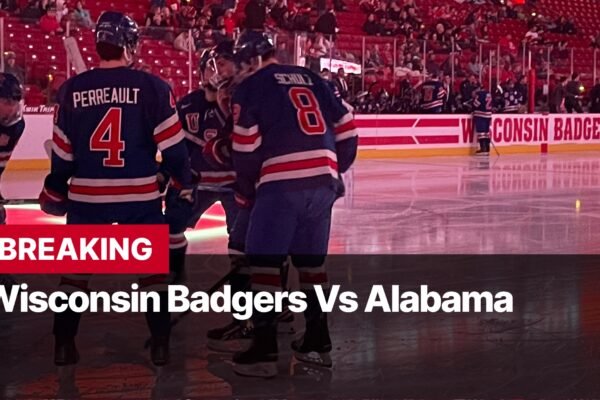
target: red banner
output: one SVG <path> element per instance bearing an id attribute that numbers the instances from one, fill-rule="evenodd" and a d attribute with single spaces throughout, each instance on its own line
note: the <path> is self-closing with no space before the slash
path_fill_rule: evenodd
<path id="1" fill-rule="evenodd" d="M 168 274 L 168 258 L 169 238 L 167 225 L 2 225 L 0 229 L 0 273 L 19 274 Z"/>

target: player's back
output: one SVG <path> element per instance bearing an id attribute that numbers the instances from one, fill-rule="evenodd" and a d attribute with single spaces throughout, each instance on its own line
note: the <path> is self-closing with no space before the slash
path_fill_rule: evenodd
<path id="1" fill-rule="evenodd" d="M 333 122 L 338 119 L 332 114 L 331 101 L 333 94 L 322 78 L 305 68 L 287 65 L 272 64 L 260 70 L 241 83 L 235 94 L 235 101 L 233 113 L 235 123 L 236 115 L 241 112 L 236 107 L 246 107 L 255 108 L 256 112 L 243 113 L 251 117 L 253 124 L 257 125 L 261 135 L 261 153 L 265 159 L 288 153 L 321 149 L 335 150 L 335 140 Z"/>
<path id="2" fill-rule="evenodd" d="M 156 145 L 153 139 L 154 130 L 157 124 L 155 116 L 160 113 L 157 89 L 158 79 L 144 72 L 122 67 L 107 69 L 95 69 L 76 76 L 64 84 L 59 95 L 60 116 L 57 122 L 70 141 L 77 166 L 74 178 L 111 179 L 140 178 L 156 175 Z"/>
<path id="3" fill-rule="evenodd" d="M 66 82 L 59 91 L 58 108 L 55 114 L 53 171 L 70 176 L 69 199 L 75 203 L 90 204 L 103 204 L 154 201 L 160 198 L 156 176 L 158 168 L 156 160 L 157 149 L 163 153 L 163 157 L 176 158 L 169 154 L 183 138 L 172 92 L 165 82 L 147 73 L 122 67 L 107 69 L 95 69 L 76 76 Z"/>
<path id="4" fill-rule="evenodd" d="M 251 191 L 250 187 L 256 183 L 259 187 L 276 183 L 292 190 L 329 184 L 348 168 L 354 159 L 355 149 L 350 146 L 340 146 L 342 141 L 357 140 L 351 113 L 343 106 L 320 76 L 305 68 L 287 65 L 271 64 L 264 67 L 240 83 L 234 94 L 232 110 L 234 121 L 233 150 L 240 155 L 252 153 L 252 160 L 240 156 L 237 169 L 238 175 L 238 185 L 240 185 L 240 172 L 250 171 L 259 166 L 260 172 L 256 182 L 249 181 L 247 192 Z M 241 161 L 248 162 L 242 168 Z"/>

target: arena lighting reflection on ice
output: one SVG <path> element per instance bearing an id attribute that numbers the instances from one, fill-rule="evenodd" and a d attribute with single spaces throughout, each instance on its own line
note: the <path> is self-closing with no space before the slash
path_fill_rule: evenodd
<path id="1" fill-rule="evenodd" d="M 227 233 L 224 212 L 221 206 L 218 202 L 205 213 L 195 227 L 186 232 L 186 237 L 188 242 L 192 243 L 208 239 L 221 238 L 227 238 Z M 33 204 L 24 204 L 22 205 L 11 205 L 5 206 L 8 212 L 8 218 L 12 224 L 35 224 L 44 225 L 57 224 L 65 224 L 65 219 L 61 217 L 55 217 L 49 216 L 41 212 L 39 205 Z"/>

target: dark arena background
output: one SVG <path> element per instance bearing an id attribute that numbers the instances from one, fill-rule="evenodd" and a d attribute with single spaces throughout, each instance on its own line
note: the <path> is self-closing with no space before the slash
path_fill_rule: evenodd
<path id="1" fill-rule="evenodd" d="M 305 331 L 304 315 L 298 313 L 278 324 L 277 374 L 269 379 L 237 376 L 231 352 L 212 350 L 206 333 L 231 321 L 229 313 L 173 313 L 169 364 L 156 367 L 145 346 L 149 334 L 143 313 L 84 313 L 76 341 L 81 359 L 76 365 L 54 366 L 53 313 L 0 312 L 0 399 L 372 399 L 513 398 L 600 399 L 600 90 L 598 62 L 600 3 L 589 0 L 0 0 L 0 143 L 0 221 L 10 225 L 64 225 L 67 219 L 44 212 L 38 198 L 57 153 L 70 155 L 70 143 L 57 149 L 57 137 L 62 138 L 59 89 L 71 78 L 102 67 L 96 48 L 97 20 L 105 10 L 123 12 L 139 25 L 139 42 L 129 68 L 148 72 L 165 83 L 172 108 L 189 94 L 218 83 L 205 77 L 207 65 L 220 77 L 216 57 L 205 60 L 221 43 L 238 42 L 248 32 L 265 33 L 281 66 L 301 66 L 321 76 L 353 121 L 358 138 L 356 160 L 348 171 L 336 175 L 345 183 L 345 193 L 333 206 L 326 269 L 330 283 L 358 295 L 358 310 L 347 314 L 336 307 L 328 316 L 333 367 L 316 366 L 297 359 L 291 346 Z M 186 230 L 185 282 L 191 291 L 220 290 L 219 282 L 231 270 L 226 205 L 218 195 Z M 437 292 L 511 292 L 512 312 L 364 312 L 373 285 L 383 285 L 390 301 L 392 290 L 417 291 L 423 285 Z M 0 274 L 2 289 L 27 282 L 29 291 L 56 292 L 61 276 L 53 274 L 25 275 Z M 128 291 L 138 276 L 93 275 L 89 290 Z M 191 119 L 175 116 L 192 138 L 211 113 Z M 285 289 L 301 290 L 301 273 L 290 266 Z M 231 109 L 235 122 L 226 135 L 235 136 L 240 110 Z M 236 60 L 235 84 L 248 79 Z M 18 97 L 6 89 L 13 76 L 21 91 Z M 312 98 L 301 96 L 295 110 L 305 111 Z M 261 90 L 250 96 L 251 106 L 261 107 Z M 244 128 L 248 140 L 258 134 L 258 124 Z M 213 137 L 208 128 L 197 142 L 205 146 Z M 12 116 L 26 125 L 15 137 Z M 0 260 L 0 272 L 10 269 L 9 261 Z M 322 111 L 308 109 L 318 124 Z M 148 112 L 142 123 L 158 117 Z M 489 124 L 481 130 L 481 113 Z"/>

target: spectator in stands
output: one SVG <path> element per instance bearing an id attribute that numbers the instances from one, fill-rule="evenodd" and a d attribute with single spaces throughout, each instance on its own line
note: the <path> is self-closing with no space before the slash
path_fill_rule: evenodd
<path id="1" fill-rule="evenodd" d="M 156 6 L 153 5 L 148 12 L 145 17 L 145 20 L 144 25 L 147 27 L 151 26 L 154 18 L 157 14 L 160 14 L 160 7 Z"/>
<path id="2" fill-rule="evenodd" d="M 536 26 L 533 26 L 525 35 L 525 40 L 528 44 L 533 45 L 539 44 L 542 40 L 541 33 L 542 33 L 540 29 Z"/>
<path id="3" fill-rule="evenodd" d="M 325 0 L 315 0 L 317 14 L 319 17 L 326 12 L 327 8 L 327 1 Z"/>
<path id="4" fill-rule="evenodd" d="M 436 61 L 435 56 L 433 52 L 430 52 L 427 57 L 426 64 L 425 63 L 426 70 L 428 74 L 438 76 L 440 72 L 440 67 L 438 63 Z"/>
<path id="5" fill-rule="evenodd" d="M 81 27 L 88 28 L 93 28 L 95 24 L 92 19 L 89 10 L 84 8 L 85 4 L 84 4 L 83 0 L 79 0 L 81 1 L 77 1 L 76 6 L 73 13 L 73 17 L 76 24 Z"/>
<path id="6" fill-rule="evenodd" d="M 383 28 L 376 20 L 376 18 L 375 14 L 369 14 L 367 20 L 363 26 L 363 31 L 368 35 L 373 35 L 373 36 L 382 34 Z"/>
<path id="7" fill-rule="evenodd" d="M 580 77 L 579 73 L 573 73 L 570 81 L 566 85 L 565 106 L 567 113 L 571 113 L 575 110 L 578 114 L 583 112 L 579 99 L 581 95 L 581 86 Z"/>
<path id="8" fill-rule="evenodd" d="M 374 50 L 366 50 L 365 52 L 366 64 L 365 62 L 366 67 L 371 68 L 377 68 L 383 65 L 378 45 L 375 45 L 373 49 Z"/>
<path id="9" fill-rule="evenodd" d="M 25 75 L 24 71 L 21 67 L 16 64 L 16 54 L 11 51 L 6 53 L 5 60 L 6 62 L 4 72 L 14 75 L 21 84 L 25 83 L 24 82 Z"/>
<path id="10" fill-rule="evenodd" d="M 468 73 L 464 69 L 460 59 L 459 55 L 453 56 L 455 57 L 449 56 L 444 63 L 442 68 L 444 75 L 452 76 L 452 60 L 454 60 L 454 76 L 459 78 L 466 77 Z"/>
<path id="11" fill-rule="evenodd" d="M 526 105 L 528 101 L 528 97 L 529 89 L 527 83 L 527 76 L 525 75 L 519 75 L 519 76 L 515 85 L 515 90 L 519 93 L 519 97 L 523 100 L 521 104 L 522 106 Z"/>
<path id="12" fill-rule="evenodd" d="M 389 23 L 384 27 L 382 35 L 384 36 L 393 37 L 399 36 L 399 35 L 403 33 L 397 21 L 392 21 L 394 22 Z"/>
<path id="13" fill-rule="evenodd" d="M 590 92 L 590 101 L 589 112 L 592 113 L 600 113 L 600 81 L 597 81 L 595 85 L 593 87 Z"/>
<path id="14" fill-rule="evenodd" d="M 469 64 L 467 67 L 469 73 L 478 76 L 481 74 L 482 67 L 483 67 L 479 61 L 479 57 L 475 56 L 471 56 L 471 61 L 470 59 Z"/>
<path id="15" fill-rule="evenodd" d="M 388 18 L 393 21 L 399 21 L 400 19 L 400 14 L 402 13 L 402 9 L 400 5 L 398 4 L 397 0 L 393 0 L 390 4 L 387 15 Z"/>
<path id="16" fill-rule="evenodd" d="M 21 11 L 20 16 L 23 20 L 38 20 L 43 16 L 44 12 L 41 7 L 41 0 L 30 0 L 25 8 Z"/>
<path id="17" fill-rule="evenodd" d="M 167 0 L 165 6 L 168 7 L 173 14 L 177 14 L 180 10 L 180 0 Z"/>
<path id="18" fill-rule="evenodd" d="M 334 84 L 337 88 L 339 92 L 342 99 L 347 101 L 349 98 L 349 86 L 346 77 L 344 68 L 339 68 L 336 75 L 333 80 Z"/>
<path id="19" fill-rule="evenodd" d="M 514 83 L 516 79 L 515 74 L 512 67 L 512 64 L 508 63 L 505 63 L 502 70 L 500 75 L 501 81 L 502 82 L 512 81 Z"/>
<path id="20" fill-rule="evenodd" d="M 286 3 L 285 0 L 277 0 L 277 1 L 273 7 L 270 11 L 270 15 L 272 19 L 277 22 L 278 24 L 281 19 L 283 15 L 288 9 L 285 3 Z"/>
<path id="21" fill-rule="evenodd" d="M 383 49 L 380 54 L 381 54 L 382 65 L 391 66 L 393 65 L 393 55 L 392 44 L 388 42 L 388 43 L 385 44 Z"/>
<path id="22" fill-rule="evenodd" d="M 290 11 L 286 10 L 285 11 L 281 17 L 277 22 L 277 26 L 281 29 L 291 31 L 295 30 L 294 29 L 294 22 L 290 15 Z"/>
<path id="23" fill-rule="evenodd" d="M 377 8 L 374 13 L 377 19 L 380 20 L 387 17 L 387 3 L 384 1 L 380 1 Z"/>
<path id="24" fill-rule="evenodd" d="M 227 37 L 231 39 L 233 38 L 236 25 L 236 22 L 234 16 L 234 10 L 232 9 L 227 9 L 223 17 L 223 24 Z"/>
<path id="25" fill-rule="evenodd" d="M 65 0 L 54 0 L 54 4 L 56 8 L 56 17 L 58 22 L 61 23 L 62 19 L 63 18 L 68 15 L 69 11 L 67 7 L 66 2 Z"/>
<path id="26" fill-rule="evenodd" d="M 228 39 L 228 37 L 224 26 L 221 21 L 221 23 L 218 23 L 218 24 L 217 28 L 213 30 L 213 38 L 215 42 L 216 46 L 217 45 Z"/>
<path id="27" fill-rule="evenodd" d="M 245 17 L 246 17 L 244 25 L 246 29 L 262 30 L 264 27 L 266 19 L 266 12 L 267 12 L 265 4 L 263 0 L 250 0 L 247 4 L 245 8 Z"/>
<path id="28" fill-rule="evenodd" d="M 178 26 L 178 22 L 174 14 L 169 7 L 163 7 L 161 10 L 162 19 L 167 27 L 173 28 Z"/>
<path id="29" fill-rule="evenodd" d="M 347 8 L 343 0 L 333 0 L 333 6 L 335 11 L 346 11 Z"/>
<path id="30" fill-rule="evenodd" d="M 461 83 L 460 88 L 460 94 L 463 102 L 469 101 L 472 97 L 473 91 L 477 89 L 480 85 L 478 81 L 477 76 L 472 73 L 468 78 Z"/>
<path id="31" fill-rule="evenodd" d="M 337 21 L 334 9 L 332 7 L 324 14 L 320 16 L 317 20 L 315 24 L 315 32 L 319 32 L 325 35 L 329 36 L 333 36 L 337 33 L 338 29 Z"/>
<path id="32" fill-rule="evenodd" d="M 196 44 L 196 48 L 200 50 L 203 49 L 209 48 L 215 46 L 216 44 L 215 40 L 213 36 L 213 30 L 211 26 L 209 25 L 205 25 L 201 34 L 200 38 L 197 42 Z"/>
<path id="33" fill-rule="evenodd" d="M 41 30 L 45 33 L 52 35 L 63 33 L 63 30 L 57 19 L 56 13 L 56 9 L 54 6 L 50 6 L 46 14 L 41 17 L 39 24 Z"/>
<path id="34" fill-rule="evenodd" d="M 377 1 L 375 0 L 360 0 L 359 5 L 360 10 L 367 14 L 369 14 L 374 13 L 377 7 Z"/>
<path id="35" fill-rule="evenodd" d="M 407 21 L 415 30 L 420 28 L 423 22 L 417 15 L 416 12 L 416 8 L 414 7 L 410 7 L 406 9 L 408 15 L 407 17 Z"/>
<path id="36" fill-rule="evenodd" d="M 194 6 L 189 3 L 181 5 L 180 12 L 176 14 L 179 21 L 179 26 L 186 29 L 193 27 L 196 21 L 197 14 L 197 10 Z"/>
<path id="37" fill-rule="evenodd" d="M 565 101 L 566 93 L 565 86 L 567 78 L 563 76 L 559 80 L 550 95 L 549 104 L 550 113 L 561 113 L 565 111 Z"/>
<path id="38" fill-rule="evenodd" d="M 0 9 L 10 12 L 16 11 L 18 7 L 17 1 L 15 0 L 1 0 L 0 3 Z"/>
<path id="39" fill-rule="evenodd" d="M 289 50 L 287 44 L 287 42 L 283 40 L 279 40 L 277 44 L 276 51 L 276 57 L 279 63 L 286 65 L 292 65 L 293 63 L 292 55 Z"/>
<path id="40" fill-rule="evenodd" d="M 187 30 L 185 30 L 178 35 L 175 39 L 173 43 L 175 49 L 182 51 L 186 51 L 190 50 L 195 51 L 196 49 L 194 41 Z"/>
<path id="41" fill-rule="evenodd" d="M 310 20 L 311 14 L 311 6 L 307 3 L 302 6 L 296 13 L 294 16 L 294 30 L 299 31 L 311 31 L 311 24 Z"/>
<path id="42" fill-rule="evenodd" d="M 516 44 L 513 39 L 512 34 L 511 35 L 510 33 L 505 36 L 501 37 L 498 42 L 501 52 L 509 54 L 511 57 L 511 59 L 515 59 L 517 57 L 518 53 L 518 48 Z"/>
<path id="43" fill-rule="evenodd" d="M 153 39 L 160 40 L 164 39 L 167 32 L 166 30 L 168 27 L 167 22 L 163 18 L 163 14 L 161 8 L 156 8 L 154 14 L 151 19 L 150 23 L 147 27 L 146 31 Z"/>

